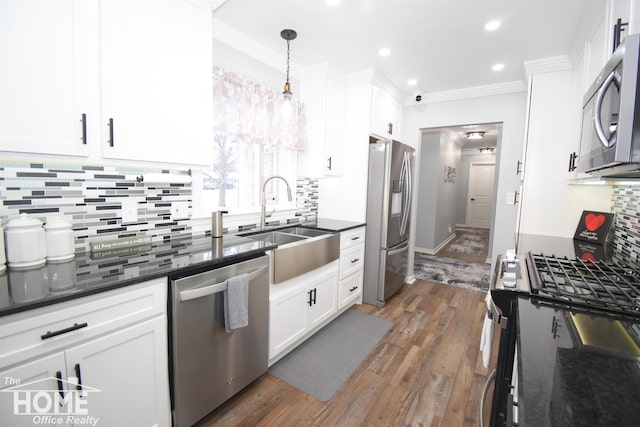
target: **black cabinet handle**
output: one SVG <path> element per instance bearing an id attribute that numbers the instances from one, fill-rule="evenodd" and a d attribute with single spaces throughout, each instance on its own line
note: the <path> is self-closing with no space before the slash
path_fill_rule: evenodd
<path id="1" fill-rule="evenodd" d="M 358 286 L 354 286 L 354 287 L 349 289 L 350 292 L 352 292 L 358 289 Z"/>
<path id="2" fill-rule="evenodd" d="M 578 157 L 577 153 L 574 152 L 570 154 L 569 159 L 569 166 L 568 171 L 571 172 L 577 169 L 576 162 L 577 157 Z"/>
<path id="3" fill-rule="evenodd" d="M 57 371 L 56 374 L 56 379 L 58 391 L 61 398 L 62 399 L 64 400 L 64 391 L 63 384 L 62 373 L 61 371 Z"/>
<path id="4" fill-rule="evenodd" d="M 48 331 L 45 334 L 41 335 L 41 340 L 44 340 L 60 335 L 73 331 L 84 328 L 88 326 L 89 325 L 85 322 L 80 324 L 76 323 L 72 326 L 60 330 L 54 331 Z"/>
<path id="5" fill-rule="evenodd" d="M 476 201 L 476 199 L 474 198 L 469 199 L 472 201 Z"/>
<path id="6" fill-rule="evenodd" d="M 309 306 L 312 306 L 313 304 L 313 300 L 312 296 L 313 290 L 310 290 L 308 291 L 309 299 L 307 302 Z"/>
<path id="7" fill-rule="evenodd" d="M 523 172 L 522 171 L 521 167 L 523 163 L 522 162 L 518 160 L 517 163 L 516 174 L 519 175 Z"/>
<path id="8" fill-rule="evenodd" d="M 350 262 L 353 263 L 358 262 L 359 260 L 359 258 L 354 258 L 356 259 L 351 259 Z"/>
<path id="9" fill-rule="evenodd" d="M 109 128 L 109 140 L 108 142 L 110 147 L 113 147 L 114 145 L 114 127 L 113 118 L 109 118 L 108 126 Z"/>
<path id="10" fill-rule="evenodd" d="M 312 294 L 312 298 L 313 304 L 316 304 L 317 288 L 314 288 L 312 292 L 313 292 Z"/>
<path id="11" fill-rule="evenodd" d="M 618 47 L 622 40 L 622 34 L 625 30 L 625 29 L 629 24 L 628 22 L 623 24 L 621 18 L 618 18 L 615 25 L 614 26 L 613 43 L 613 47 L 612 51 L 615 51 L 617 47 Z"/>
<path id="12" fill-rule="evenodd" d="M 328 170 L 330 170 L 331 172 L 332 168 L 332 157 L 328 157 Z"/>
<path id="13" fill-rule="evenodd" d="M 78 383 L 76 387 L 76 390 L 81 393 L 82 391 L 82 383 L 80 366 L 79 364 L 75 364 L 74 368 L 77 379 L 78 379 Z"/>
<path id="14" fill-rule="evenodd" d="M 86 145 L 87 143 L 87 129 L 86 114 L 84 113 L 83 112 L 81 120 L 82 126 L 82 135 L 81 140 L 82 138 L 82 144 Z"/>
<path id="15" fill-rule="evenodd" d="M 517 205 L 519 202 L 519 193 L 517 190 L 514 194 L 514 205 Z"/>
<path id="16" fill-rule="evenodd" d="M 354 236 L 356 237 L 352 237 L 351 240 L 354 241 L 359 239 L 361 237 L 359 236 Z"/>
<path id="17" fill-rule="evenodd" d="M 388 132 L 391 136 L 393 133 L 393 123 L 389 122 L 387 126 L 388 126 Z"/>

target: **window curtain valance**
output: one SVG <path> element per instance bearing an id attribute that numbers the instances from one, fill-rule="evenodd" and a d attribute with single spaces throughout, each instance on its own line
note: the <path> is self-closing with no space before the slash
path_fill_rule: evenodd
<path id="1" fill-rule="evenodd" d="M 304 150 L 306 142 L 306 133 L 304 105 L 296 100 L 292 100 L 292 113 L 290 118 L 285 119 L 281 113 L 283 101 L 283 94 L 274 91 L 270 88 L 258 83 L 253 82 L 234 73 L 226 71 L 219 67 L 214 67 L 213 75 L 214 81 L 213 87 L 214 93 L 214 130 L 216 134 L 226 136 L 227 140 L 280 147 L 300 151 Z"/>

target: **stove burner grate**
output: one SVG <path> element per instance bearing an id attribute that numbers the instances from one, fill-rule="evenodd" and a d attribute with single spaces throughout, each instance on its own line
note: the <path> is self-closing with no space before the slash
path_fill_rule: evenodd
<path id="1" fill-rule="evenodd" d="M 599 261 L 595 262 L 528 253 L 526 261 L 531 283 L 531 291 L 539 296 L 574 304 L 586 305 L 591 307 L 617 311 L 621 311 L 640 316 L 640 273 L 632 268 L 616 264 Z"/>

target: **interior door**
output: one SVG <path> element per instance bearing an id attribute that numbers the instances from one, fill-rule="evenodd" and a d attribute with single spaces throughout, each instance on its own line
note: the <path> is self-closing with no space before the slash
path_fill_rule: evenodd
<path id="1" fill-rule="evenodd" d="M 468 226 L 480 228 L 490 228 L 491 218 L 491 208 L 493 204 L 494 188 L 495 164 L 478 164 L 472 163 L 470 167 L 467 206 L 467 215 L 466 222 Z"/>

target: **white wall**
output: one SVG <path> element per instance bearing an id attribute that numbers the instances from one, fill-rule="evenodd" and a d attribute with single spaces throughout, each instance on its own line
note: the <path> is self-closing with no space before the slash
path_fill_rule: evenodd
<path id="1" fill-rule="evenodd" d="M 435 184 L 441 170 L 439 164 L 440 140 L 440 131 L 436 132 L 426 132 L 422 135 L 420 147 L 416 162 L 420 164 L 420 172 L 417 176 L 417 198 L 416 209 L 419 220 L 414 223 L 415 246 L 418 250 L 429 253 L 435 247 L 434 243 L 435 239 L 436 209 L 438 205 L 438 185 Z"/>
<path id="2" fill-rule="evenodd" d="M 443 127 L 476 123 L 503 123 L 502 139 L 499 143 L 496 155 L 498 172 L 496 186 L 497 207 L 494 218 L 493 233 L 490 251 L 491 259 L 495 258 L 494 254 L 504 253 L 508 248 L 514 248 L 517 207 L 505 204 L 507 193 L 516 191 L 519 186 L 519 178 L 515 173 L 517 161 L 521 158 L 524 133 L 526 98 L 525 91 L 505 94 L 482 96 L 465 99 L 409 106 L 403 109 L 403 129 L 404 142 L 414 147 L 418 147 L 421 136 L 421 129 L 437 127 Z M 417 224 L 420 220 L 414 211 L 413 224 Z M 411 242 L 415 249 L 415 239 Z"/>

